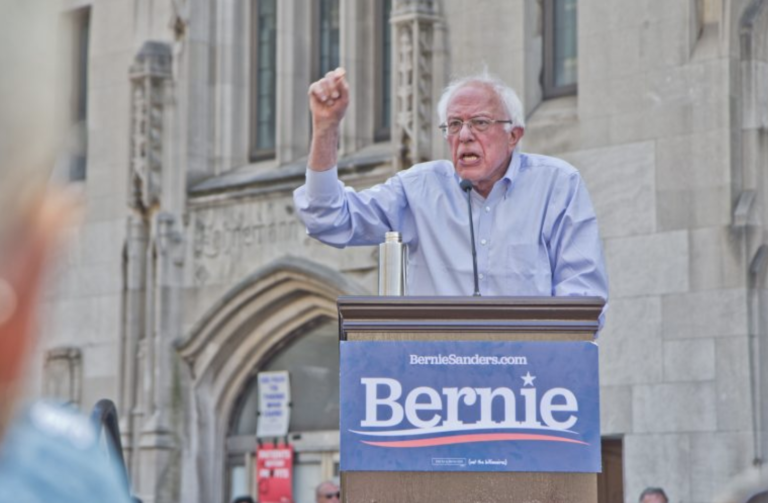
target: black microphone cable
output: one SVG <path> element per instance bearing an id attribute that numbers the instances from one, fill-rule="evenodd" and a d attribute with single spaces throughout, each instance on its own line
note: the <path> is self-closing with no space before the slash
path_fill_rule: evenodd
<path id="1" fill-rule="evenodd" d="M 472 250 L 474 285 L 474 292 L 473 296 L 481 296 L 479 289 L 477 266 L 476 248 L 475 243 L 473 218 L 472 216 L 471 193 L 473 187 L 471 181 L 463 179 L 460 183 L 460 188 L 467 193 L 467 197 L 469 213 L 470 229 Z"/>

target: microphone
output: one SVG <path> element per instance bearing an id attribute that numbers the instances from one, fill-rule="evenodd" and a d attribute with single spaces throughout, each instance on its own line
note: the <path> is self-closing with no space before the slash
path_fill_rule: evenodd
<path id="1" fill-rule="evenodd" d="M 467 193 L 467 197 L 469 213 L 470 232 L 471 236 L 472 254 L 473 264 L 474 286 L 474 292 L 473 296 L 481 296 L 479 289 L 478 279 L 476 251 L 473 220 L 472 214 L 471 195 L 471 191 L 473 187 L 471 181 L 464 179 L 460 181 L 460 188 Z"/>

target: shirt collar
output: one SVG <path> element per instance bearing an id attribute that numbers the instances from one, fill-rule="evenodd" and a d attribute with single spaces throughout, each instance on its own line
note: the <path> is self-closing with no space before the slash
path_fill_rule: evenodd
<path id="1" fill-rule="evenodd" d="M 510 190 L 517 175 L 520 171 L 522 166 L 522 157 L 517 148 L 515 148 L 507 170 L 500 181 L 505 184 L 505 188 L 504 195 L 508 195 Z"/>
<path id="2" fill-rule="evenodd" d="M 521 168 L 521 157 L 519 153 L 517 148 L 514 148 L 512 156 L 507 170 L 505 174 L 502 178 L 507 180 L 510 185 Z"/>

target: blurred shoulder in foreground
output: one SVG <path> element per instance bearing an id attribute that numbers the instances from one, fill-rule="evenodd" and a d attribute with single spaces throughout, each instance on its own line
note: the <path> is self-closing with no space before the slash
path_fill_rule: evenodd
<path id="1" fill-rule="evenodd" d="M 54 501 L 62 503 L 113 502 L 129 502 L 127 494 L 116 467 L 112 465 L 99 441 L 92 425 L 80 414 L 67 408 L 46 402 L 36 402 L 23 412 L 16 421 L 12 423 L 0 448 L 0 503 L 21 502 L 47 502 Z"/>

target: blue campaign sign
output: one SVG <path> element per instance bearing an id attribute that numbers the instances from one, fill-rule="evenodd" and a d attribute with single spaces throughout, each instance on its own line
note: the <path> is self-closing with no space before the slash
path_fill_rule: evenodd
<path id="1" fill-rule="evenodd" d="M 593 342 L 479 342 L 451 341 L 413 342 L 409 341 L 363 342 L 341 341 L 340 399 L 341 471 L 520 471 L 543 472 L 599 472 L 601 468 L 599 411 L 598 348 Z"/>

